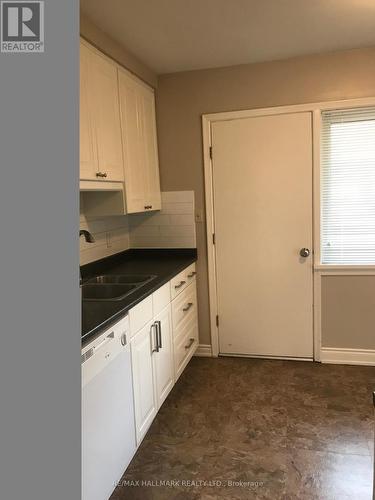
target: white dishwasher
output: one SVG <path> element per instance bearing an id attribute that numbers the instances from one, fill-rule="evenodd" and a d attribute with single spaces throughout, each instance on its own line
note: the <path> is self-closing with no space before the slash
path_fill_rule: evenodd
<path id="1" fill-rule="evenodd" d="M 107 500 L 110 496 L 136 451 L 134 412 L 130 348 L 127 341 L 129 337 L 129 326 L 128 317 L 125 317 L 83 349 L 82 354 L 82 500 Z"/>

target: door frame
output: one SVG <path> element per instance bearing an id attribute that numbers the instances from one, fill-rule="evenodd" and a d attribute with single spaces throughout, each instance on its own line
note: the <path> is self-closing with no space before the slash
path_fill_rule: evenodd
<path id="1" fill-rule="evenodd" d="M 292 105 L 205 114 L 202 115 L 202 126 L 205 196 L 206 237 L 208 262 L 208 281 L 209 297 L 211 344 L 212 356 L 217 357 L 219 353 L 219 333 L 217 323 L 218 308 L 217 299 L 216 256 L 213 236 L 215 233 L 212 158 L 212 124 L 215 122 L 241 119 L 253 117 L 295 113 L 312 112 L 312 152 L 313 158 L 312 167 L 313 171 L 312 188 L 313 205 L 312 209 L 313 217 L 312 232 L 313 252 L 313 361 L 321 361 L 321 275 L 375 275 L 375 265 L 369 266 L 350 266 L 322 265 L 320 254 L 320 149 L 321 113 L 325 110 L 375 106 L 375 97 Z"/>

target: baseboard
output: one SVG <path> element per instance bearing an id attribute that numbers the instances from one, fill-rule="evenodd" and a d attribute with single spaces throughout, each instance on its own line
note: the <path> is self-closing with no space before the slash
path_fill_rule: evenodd
<path id="1" fill-rule="evenodd" d="M 210 344 L 199 344 L 197 349 L 194 355 L 200 357 L 212 357 L 212 348 Z"/>
<path id="2" fill-rule="evenodd" d="M 356 349 L 321 347 L 321 362 L 324 363 L 341 364 L 360 365 L 375 366 L 375 350 Z"/>

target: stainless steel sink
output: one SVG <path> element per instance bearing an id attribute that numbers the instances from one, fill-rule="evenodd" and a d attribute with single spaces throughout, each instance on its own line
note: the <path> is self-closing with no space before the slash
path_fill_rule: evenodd
<path id="1" fill-rule="evenodd" d="M 137 284 L 142 285 L 145 283 L 150 281 L 156 277 L 155 275 L 133 274 L 129 274 L 127 275 L 103 275 L 97 276 L 88 280 L 87 283 L 104 284 Z"/>
<path id="2" fill-rule="evenodd" d="M 82 285 L 82 299 L 85 301 L 112 301 L 121 300 L 134 291 L 154 279 L 157 275 L 133 274 L 129 274 L 125 275 L 105 275 L 95 276 Z"/>
<path id="3" fill-rule="evenodd" d="M 82 299 L 86 301 L 108 301 L 121 300 L 136 289 L 139 287 L 135 284 L 105 284 L 91 283 L 87 283 L 82 286 Z"/>

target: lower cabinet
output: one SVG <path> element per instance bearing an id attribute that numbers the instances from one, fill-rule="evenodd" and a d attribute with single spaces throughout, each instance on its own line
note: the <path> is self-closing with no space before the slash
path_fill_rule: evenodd
<path id="1" fill-rule="evenodd" d="M 158 351 L 154 353 L 153 359 L 154 367 L 155 383 L 157 406 L 158 410 L 174 385 L 174 374 L 173 357 L 172 334 L 171 308 L 169 304 L 164 310 L 155 317 L 155 326 L 159 337 Z"/>
<path id="2" fill-rule="evenodd" d="M 176 381 L 180 376 L 193 355 L 197 347 L 198 341 L 198 327 L 196 317 L 192 317 L 181 330 L 181 332 L 174 341 L 174 355 L 175 373 L 175 377 Z"/>
<path id="3" fill-rule="evenodd" d="M 131 340 L 130 344 L 132 365 L 136 436 L 137 445 L 140 444 L 156 414 L 194 353 L 198 345 L 197 301 L 196 296 L 195 264 L 193 264 L 129 311 Z"/>
<path id="4" fill-rule="evenodd" d="M 141 442 L 160 407 L 174 385 L 174 373 L 172 344 L 171 309 L 169 304 L 163 311 L 156 316 L 154 321 L 150 322 L 135 335 L 131 341 L 131 353 L 133 376 L 133 384 L 137 445 Z"/>
<path id="5" fill-rule="evenodd" d="M 139 444 L 147 431 L 155 416 L 157 411 L 154 382 L 153 352 L 155 348 L 153 336 L 155 329 L 154 323 L 148 323 L 145 327 L 140 330 L 131 341 L 131 355 L 133 378 L 133 386 L 137 444 Z"/>

